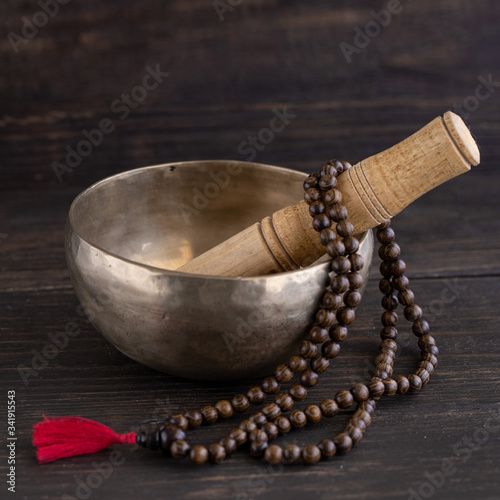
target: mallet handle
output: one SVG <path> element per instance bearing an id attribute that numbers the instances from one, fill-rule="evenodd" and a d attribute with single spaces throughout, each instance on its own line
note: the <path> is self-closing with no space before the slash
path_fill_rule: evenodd
<path id="1" fill-rule="evenodd" d="M 387 150 L 361 161 L 338 177 L 338 189 L 342 192 L 343 202 L 349 212 L 349 219 L 354 226 L 357 234 L 374 227 L 397 214 L 417 198 L 446 181 L 470 170 L 471 166 L 479 163 L 480 157 L 478 148 L 468 129 L 460 117 L 450 111 L 442 117 L 438 117 L 408 138 Z M 284 208 L 241 232 L 182 266 L 177 270 L 191 273 L 229 276 L 255 276 L 296 269 L 310 265 L 325 252 L 313 227 L 307 204 L 302 201 Z"/>

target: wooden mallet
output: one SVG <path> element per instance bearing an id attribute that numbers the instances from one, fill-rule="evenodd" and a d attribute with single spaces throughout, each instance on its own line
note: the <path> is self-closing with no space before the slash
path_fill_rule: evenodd
<path id="1" fill-rule="evenodd" d="M 387 150 L 363 160 L 338 177 L 338 188 L 343 196 L 343 202 L 349 212 L 349 219 L 358 234 L 376 226 L 397 214 L 416 199 L 442 183 L 470 170 L 471 165 L 477 165 L 480 160 L 479 150 L 467 127 L 459 116 L 448 111 L 443 117 L 438 117 L 410 137 Z M 304 200 L 284 208 L 265 218 L 182 266 L 177 271 L 200 274 L 227 276 L 256 276 L 298 269 L 310 265 L 325 253 L 317 233 L 313 228 L 308 206 Z"/>

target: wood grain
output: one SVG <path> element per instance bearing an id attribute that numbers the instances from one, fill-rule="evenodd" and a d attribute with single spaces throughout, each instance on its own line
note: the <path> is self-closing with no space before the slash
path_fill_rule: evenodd
<path id="1" fill-rule="evenodd" d="M 249 159 L 251 152 L 239 153 L 241 143 L 268 125 L 274 110 L 286 108 L 296 116 L 253 160 L 311 172 L 331 157 L 346 158 L 353 164 L 395 144 L 438 115 L 457 105 L 470 105 L 468 122 L 481 149 L 481 167 L 430 192 L 398 215 L 394 221 L 417 300 L 428 314 L 442 353 L 437 373 L 420 394 L 383 401 L 362 444 L 347 457 L 310 467 L 300 466 L 276 470 L 239 452 L 223 465 L 197 468 L 142 450 L 121 449 L 125 460 L 92 494 L 91 499 L 137 498 L 234 499 L 405 499 L 449 458 L 457 469 L 433 495 L 433 499 L 494 499 L 500 496 L 500 433 L 493 432 L 468 455 L 454 452 L 455 445 L 480 434 L 492 410 L 499 412 L 500 247 L 499 172 L 500 94 L 492 83 L 488 97 L 472 106 L 480 78 L 499 82 L 498 63 L 500 4 L 493 0 L 402 1 L 403 10 L 348 64 L 339 47 L 342 42 L 353 44 L 356 25 L 362 30 L 385 5 L 364 0 L 332 2 L 319 0 L 313 2 L 245 0 L 220 21 L 210 0 L 125 1 L 72 0 L 16 53 L 7 38 L 9 32 L 21 33 L 23 15 L 30 18 L 41 8 L 34 1 L 0 3 L 0 103 L 0 307 L 2 406 L 7 390 L 17 390 L 17 489 L 19 498 L 54 499 L 76 494 L 77 478 L 86 478 L 94 463 L 109 459 L 109 450 L 38 467 L 31 444 L 31 427 L 44 415 L 80 415 L 101 421 L 122 432 L 173 411 L 215 403 L 251 385 L 195 383 L 152 371 L 128 359 L 111 347 L 79 313 L 64 262 L 63 233 L 68 207 L 76 194 L 100 178 L 131 168 L 171 161 L 218 158 Z M 330 395 L 368 368 L 378 339 L 379 301 L 374 273 L 357 320 L 338 362 L 310 394 L 315 401 Z M 65 161 L 66 146 L 77 147 L 84 129 L 93 130 L 107 117 L 117 128 L 59 182 L 51 163 Z M 33 356 L 70 322 L 78 323 L 81 332 L 25 386 L 18 372 L 19 365 L 30 366 Z M 170 75 L 123 119 L 110 106 L 142 82 L 148 67 L 157 67 Z M 313 443 L 340 428 L 344 418 L 293 434 L 299 444 Z M 398 361 L 403 371 L 413 366 L 411 347 L 404 347 Z M 227 424 L 195 433 L 205 444 Z M 5 447 L 0 454 L 0 474 L 6 473 Z M 0 497 L 8 497 L 4 482 Z"/>

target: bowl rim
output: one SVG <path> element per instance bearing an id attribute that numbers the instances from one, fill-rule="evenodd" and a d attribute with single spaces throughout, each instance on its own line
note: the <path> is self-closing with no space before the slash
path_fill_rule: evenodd
<path id="1" fill-rule="evenodd" d="M 284 167 L 238 160 L 213 159 L 211 160 L 200 160 L 180 161 L 146 166 L 120 172 L 107 177 L 96 182 L 78 194 L 72 202 L 69 209 L 66 225 L 66 237 L 68 236 L 69 230 L 88 246 L 111 258 L 140 267 L 156 274 L 206 280 L 211 279 L 233 282 L 268 280 L 285 275 L 292 277 L 297 273 L 313 272 L 320 267 L 327 267 L 330 262 L 319 262 L 323 257 L 309 266 L 295 270 L 266 275 L 250 276 L 225 276 L 190 273 L 174 270 L 170 270 L 135 261 L 109 251 L 96 244 L 90 242 L 79 233 L 74 218 L 74 213 L 79 202 L 90 193 L 105 184 L 119 178 L 125 178 L 140 174 L 144 171 L 182 165 L 187 167 L 204 164 L 221 163 L 238 165 L 247 168 L 256 166 L 273 171 L 279 170 L 285 173 L 294 174 L 306 179 L 309 173 Z M 357 235 L 361 245 L 366 239 L 369 230 Z"/>

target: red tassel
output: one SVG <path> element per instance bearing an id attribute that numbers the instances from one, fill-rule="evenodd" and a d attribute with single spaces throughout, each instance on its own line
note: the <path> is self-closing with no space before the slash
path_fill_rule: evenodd
<path id="1" fill-rule="evenodd" d="M 128 444 L 132 445 L 136 443 L 136 433 L 118 434 L 102 424 L 84 418 L 74 417 L 48 418 L 44 416 L 44 421 L 40 422 L 34 426 L 33 439 L 33 444 L 37 449 L 37 458 L 40 463 L 47 463 L 62 458 L 79 455 L 95 453 L 104 449 L 113 444 Z"/>

